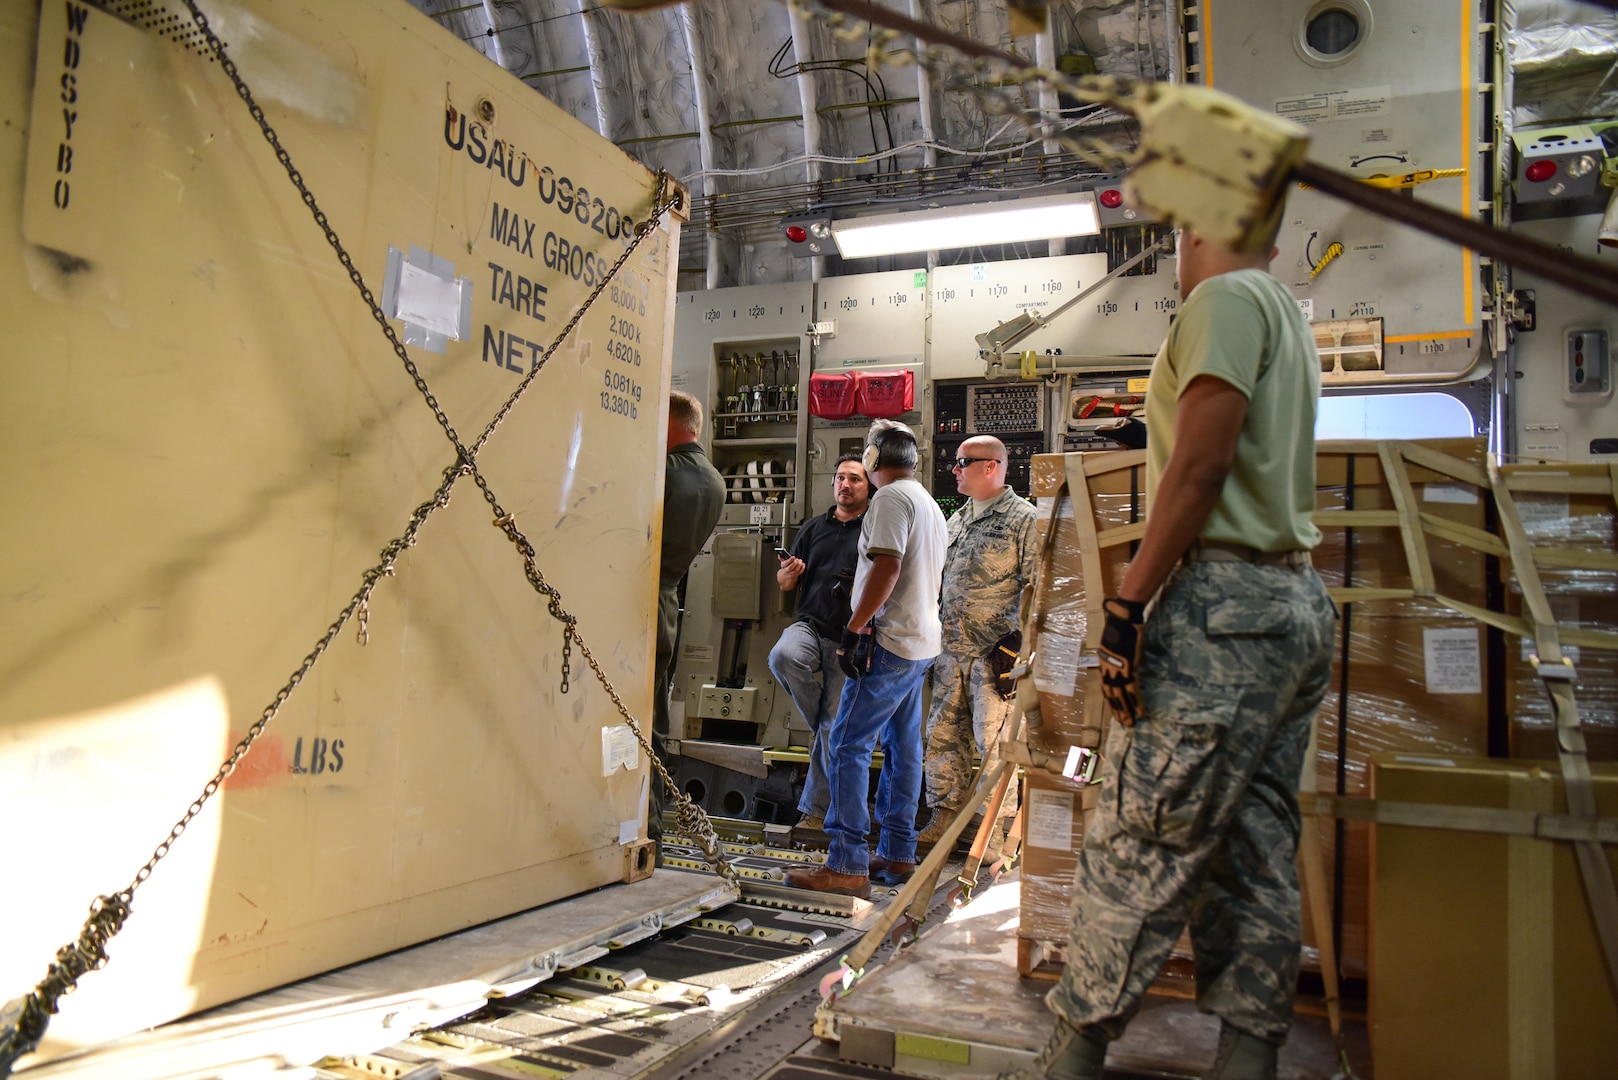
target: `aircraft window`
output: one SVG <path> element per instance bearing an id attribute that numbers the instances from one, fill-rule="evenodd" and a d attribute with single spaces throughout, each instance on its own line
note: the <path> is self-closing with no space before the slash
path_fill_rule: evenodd
<path id="1" fill-rule="evenodd" d="M 1352 60 L 1365 47 L 1373 32 L 1372 10 L 1366 0 L 1315 0 L 1296 25 L 1294 45 L 1300 57 L 1313 66 L 1325 68 L 1339 66 Z"/>
<path id="2" fill-rule="evenodd" d="M 1316 427 L 1316 439 L 1406 439 L 1472 437 L 1477 433 L 1473 416 L 1462 402 L 1450 394 L 1430 392 L 1332 396 L 1320 399 Z"/>
<path id="3" fill-rule="evenodd" d="M 1359 21 L 1347 10 L 1332 8 L 1315 15 L 1306 25 L 1305 38 L 1310 48 L 1325 56 L 1335 56 L 1348 50 L 1358 41 L 1360 34 Z"/>

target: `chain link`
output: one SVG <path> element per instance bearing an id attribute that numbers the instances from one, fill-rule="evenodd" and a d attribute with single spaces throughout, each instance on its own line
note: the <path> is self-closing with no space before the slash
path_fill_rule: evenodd
<path id="1" fill-rule="evenodd" d="M 694 839 L 716 872 L 739 890 L 741 877 L 726 859 L 718 837 L 705 813 L 681 791 L 580 634 L 575 616 L 563 607 L 560 591 L 546 581 L 535 560 L 536 550 L 503 507 L 476 464 L 476 454 L 510 414 L 516 403 L 645 238 L 655 230 L 664 214 L 683 205 L 683 193 L 660 171 L 650 214 L 636 226 L 631 241 L 470 447 L 466 447 L 381 308 L 217 36 L 194 0 L 184 0 L 193 18 L 379 326 L 455 450 L 457 462 L 446 469 L 434 496 L 416 508 L 404 533 L 384 546 L 378 563 L 363 573 L 361 586 L 259 716 L 196 799 L 124 890 L 97 898 L 76 942 L 63 946 L 32 993 L 6 1004 L 0 1015 L 0 1080 L 10 1075 L 13 1062 L 37 1047 L 61 998 L 75 988 L 79 977 L 108 963 L 106 944 L 118 933 L 131 912 L 134 895 L 233 771 L 352 617 L 357 619 L 359 645 L 368 642 L 370 596 L 381 578 L 393 575 L 398 557 L 414 544 L 427 517 L 448 504 L 453 488 L 463 476 L 471 476 L 494 513 L 494 522 L 522 555 L 525 578 L 548 602 L 548 613 L 564 625 L 561 692 L 569 691 L 571 647 L 575 644 L 637 740 L 673 801 L 681 830 Z"/>

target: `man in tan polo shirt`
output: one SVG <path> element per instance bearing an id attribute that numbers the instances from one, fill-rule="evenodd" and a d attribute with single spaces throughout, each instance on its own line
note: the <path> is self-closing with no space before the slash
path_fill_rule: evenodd
<path id="1" fill-rule="evenodd" d="M 1295 859 L 1301 824 L 1297 793 L 1311 721 L 1328 685 L 1336 610 L 1307 556 L 1320 538 L 1310 519 L 1314 508 L 1314 431 L 1321 372 L 1310 329 L 1288 290 L 1267 273 L 1280 208 L 1267 235 L 1250 251 L 1216 244 L 1182 228 L 1177 252 L 1183 305 L 1153 366 L 1147 399 L 1149 513 L 1145 535 L 1117 596 L 1109 599 L 1100 655 L 1106 696 L 1116 722 L 1106 740 L 1102 796 L 1079 858 L 1068 963 L 1047 1002 L 1058 1019 L 1050 1043 L 1021 1077 L 1099 1078 L 1108 1043 L 1120 1036 L 1188 922 L 1195 951 L 1198 1006 L 1222 1020 L 1218 1056 L 1208 1078 L 1274 1077 L 1277 1051 L 1289 1031 L 1300 955 L 1300 908 Z"/>

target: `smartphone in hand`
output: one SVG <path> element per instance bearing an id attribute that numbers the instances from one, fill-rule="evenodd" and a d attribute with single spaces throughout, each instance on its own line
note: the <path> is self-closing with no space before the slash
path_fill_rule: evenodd
<path id="1" fill-rule="evenodd" d="M 776 546 L 774 551 L 778 558 L 782 560 L 786 560 L 792 558 L 791 553 L 783 547 Z"/>

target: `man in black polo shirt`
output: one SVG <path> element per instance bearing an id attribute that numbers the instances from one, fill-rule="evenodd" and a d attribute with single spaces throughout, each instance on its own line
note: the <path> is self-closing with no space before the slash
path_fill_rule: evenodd
<path id="1" fill-rule="evenodd" d="M 851 590 L 857 561 L 860 531 L 870 494 L 870 485 L 859 455 L 849 454 L 839 460 L 833 482 L 834 506 L 825 514 L 811 519 L 799 530 L 789 557 L 781 560 L 776 580 L 784 592 L 799 590 L 798 620 L 786 629 L 768 657 L 769 668 L 779 684 L 786 688 L 813 735 L 808 775 L 799 804 L 801 828 L 821 829 L 829 801 L 826 738 L 828 727 L 837 712 L 845 677 L 835 659 L 842 631 L 850 619 Z"/>

